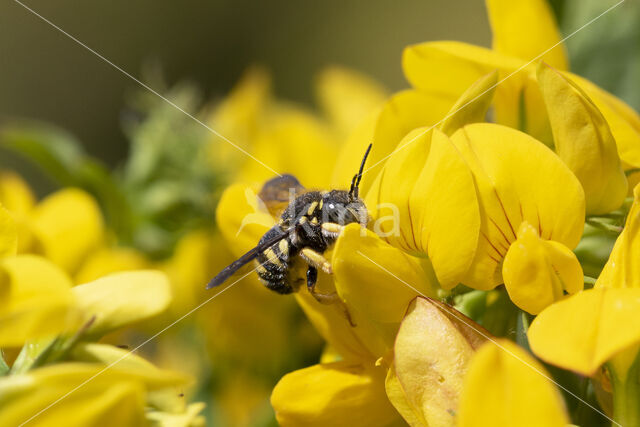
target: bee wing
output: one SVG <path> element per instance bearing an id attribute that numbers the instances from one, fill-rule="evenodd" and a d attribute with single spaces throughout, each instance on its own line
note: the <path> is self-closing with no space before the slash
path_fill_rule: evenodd
<path id="1" fill-rule="evenodd" d="M 228 266 L 226 267 L 219 273 L 207 284 L 206 289 L 209 289 L 220 285 L 235 273 L 242 267 L 256 258 L 258 254 L 270 247 L 281 240 L 287 237 L 289 233 L 283 231 L 283 233 L 261 243 L 243 255 Z"/>
<path id="2" fill-rule="evenodd" d="M 262 188 L 258 196 L 265 204 L 271 215 L 275 217 L 279 216 L 291 201 L 291 197 L 295 198 L 307 191 L 293 175 L 283 174 L 266 182 Z"/>

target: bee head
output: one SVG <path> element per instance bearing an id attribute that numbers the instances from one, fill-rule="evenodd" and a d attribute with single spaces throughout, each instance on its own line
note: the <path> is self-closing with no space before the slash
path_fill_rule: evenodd
<path id="1" fill-rule="evenodd" d="M 366 150 L 365 154 L 358 172 L 353 178 L 352 180 L 350 189 L 348 193 L 349 197 L 353 201 L 359 200 L 359 185 L 362 178 L 363 171 L 366 160 L 372 147 L 370 143 Z"/>
<path id="2" fill-rule="evenodd" d="M 351 223 L 359 223 L 366 226 L 368 219 L 368 215 L 366 207 L 363 201 L 358 198 L 353 198 L 351 192 L 340 190 L 332 190 L 324 195 L 322 207 L 322 218 L 323 222 L 335 223 L 341 225 L 345 225 Z"/>

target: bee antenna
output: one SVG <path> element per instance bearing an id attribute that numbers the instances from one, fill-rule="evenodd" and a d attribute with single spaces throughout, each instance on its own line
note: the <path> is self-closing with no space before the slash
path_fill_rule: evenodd
<path id="1" fill-rule="evenodd" d="M 368 156 L 372 147 L 371 143 L 367 148 L 358 172 L 352 179 L 351 186 L 349 192 L 349 196 L 353 199 L 357 199 L 359 196 L 359 187 L 362 177 L 365 164 Z"/>

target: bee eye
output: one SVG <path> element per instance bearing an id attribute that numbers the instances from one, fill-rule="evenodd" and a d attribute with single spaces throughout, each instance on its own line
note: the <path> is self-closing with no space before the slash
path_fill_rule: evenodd
<path id="1" fill-rule="evenodd" d="M 332 203 L 331 202 L 328 206 L 329 209 L 334 209 L 335 207 L 336 206 Z"/>

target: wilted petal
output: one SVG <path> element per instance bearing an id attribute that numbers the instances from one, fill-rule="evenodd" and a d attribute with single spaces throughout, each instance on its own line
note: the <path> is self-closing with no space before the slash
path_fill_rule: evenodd
<path id="1" fill-rule="evenodd" d="M 640 288 L 640 265 L 637 261 L 640 256 L 640 186 L 634 187 L 634 201 L 628 214 L 624 228 L 622 232 L 617 239 L 608 260 L 596 282 L 596 287 L 609 288 L 622 288 L 631 287 Z"/>
<path id="2" fill-rule="evenodd" d="M 519 131 L 495 124 L 471 124 L 457 131 L 451 138 L 472 170 L 478 194 L 482 222 L 478 250 L 463 283 L 477 289 L 490 289 L 502 282 L 500 265 L 510 246 L 517 238 L 516 234 L 522 222 L 526 221 L 535 228 L 542 239 L 555 241 L 573 249 L 581 238 L 584 221 L 584 193 L 578 180 L 553 152 L 537 140 Z"/>
<path id="3" fill-rule="evenodd" d="M 502 339 L 495 342 L 488 342 L 481 347 L 472 359 L 465 379 L 459 408 L 458 419 L 460 427 L 491 426 L 500 427 L 523 426 L 521 427 L 554 426 L 563 427 L 570 423 L 561 395 L 550 380 L 550 376 L 541 365 L 525 351 L 509 340 Z"/>
<path id="4" fill-rule="evenodd" d="M 410 306 L 400 328 L 395 342 L 394 357 L 395 372 L 405 399 L 395 400 L 389 396 L 393 404 L 404 414 L 408 405 L 414 418 L 426 421 L 424 425 L 435 426 L 451 426 L 455 425 L 458 400 L 462 390 L 463 379 L 469 362 L 476 348 L 488 337 L 488 333 L 480 326 L 451 308 L 443 309 L 444 304 L 418 297 Z M 388 388 L 390 382 L 393 390 L 393 381 L 387 377 Z"/>
<path id="5" fill-rule="evenodd" d="M 0 346 L 19 346 L 30 340 L 49 337 L 70 329 L 79 325 L 79 314 L 75 309 L 75 300 L 71 290 L 72 283 L 68 276 L 58 267 L 46 259 L 31 255 L 22 255 L 4 258 L 0 262 L 0 294 L 3 298 L 0 302 Z"/>
<path id="6" fill-rule="evenodd" d="M 505 285 L 511 300 L 519 307 L 532 314 L 537 314 L 550 304 L 563 298 L 565 291 L 571 295 L 583 289 L 584 283 L 583 273 L 579 262 L 574 253 L 568 248 L 560 243 L 541 239 L 537 230 L 527 222 L 523 220 L 517 233 L 517 239 L 510 247 L 505 257 L 502 271 Z"/>
<path id="7" fill-rule="evenodd" d="M 357 425 L 376 426 L 387 426 L 399 424 L 402 420 L 385 395 L 384 381 L 386 370 L 381 367 L 365 366 L 346 361 L 321 364 L 295 371 L 284 376 L 274 388 L 271 400 L 278 422 L 282 426 L 353 426 Z"/>
<path id="8" fill-rule="evenodd" d="M 103 238 L 103 220 L 99 207 L 93 198 L 82 190 L 69 188 L 57 192 L 49 196 L 37 205 L 32 214 L 32 225 L 34 233 L 42 248 L 44 255 L 62 267 L 71 274 L 75 272 L 86 255 L 100 244 Z"/>
<path id="9" fill-rule="evenodd" d="M 87 321 L 95 316 L 95 319 L 86 332 L 88 335 L 99 336 L 129 324 L 149 318 L 164 311 L 168 306 L 171 300 L 171 289 L 167 277 L 159 271 L 145 270 L 112 274 L 83 285 L 75 286 L 73 290 L 77 300 L 78 308 L 84 312 Z"/>
<path id="10" fill-rule="evenodd" d="M 627 193 L 627 180 L 620 163 L 615 141 L 603 116 L 583 90 L 576 85 L 568 78 L 545 64 L 541 64 L 538 70 L 538 78 L 545 101 L 554 137 L 555 151 L 580 180 L 585 192 L 587 214 L 603 214 L 617 209 L 623 202 Z"/>
<path id="11" fill-rule="evenodd" d="M 534 353 L 548 363 L 589 376 L 595 373 L 601 365 L 621 351 L 640 341 L 640 288 L 622 289 L 594 288 L 580 293 L 550 306 L 540 313 L 532 323 L 528 331 L 529 342 Z"/>
<path id="12" fill-rule="evenodd" d="M 389 368 L 385 382 L 385 390 L 390 401 L 406 422 L 412 427 L 421 426 L 427 427 L 428 425 L 421 412 L 409 402 L 409 400 L 396 374 L 394 363 Z"/>
<path id="13" fill-rule="evenodd" d="M 487 0 L 486 2 L 493 35 L 493 49 L 500 53 L 517 57 L 526 61 L 542 60 L 559 69 L 568 69 L 568 61 L 567 54 L 555 21 L 552 10 L 546 0 L 520 0 L 516 1 L 504 0 Z"/>

